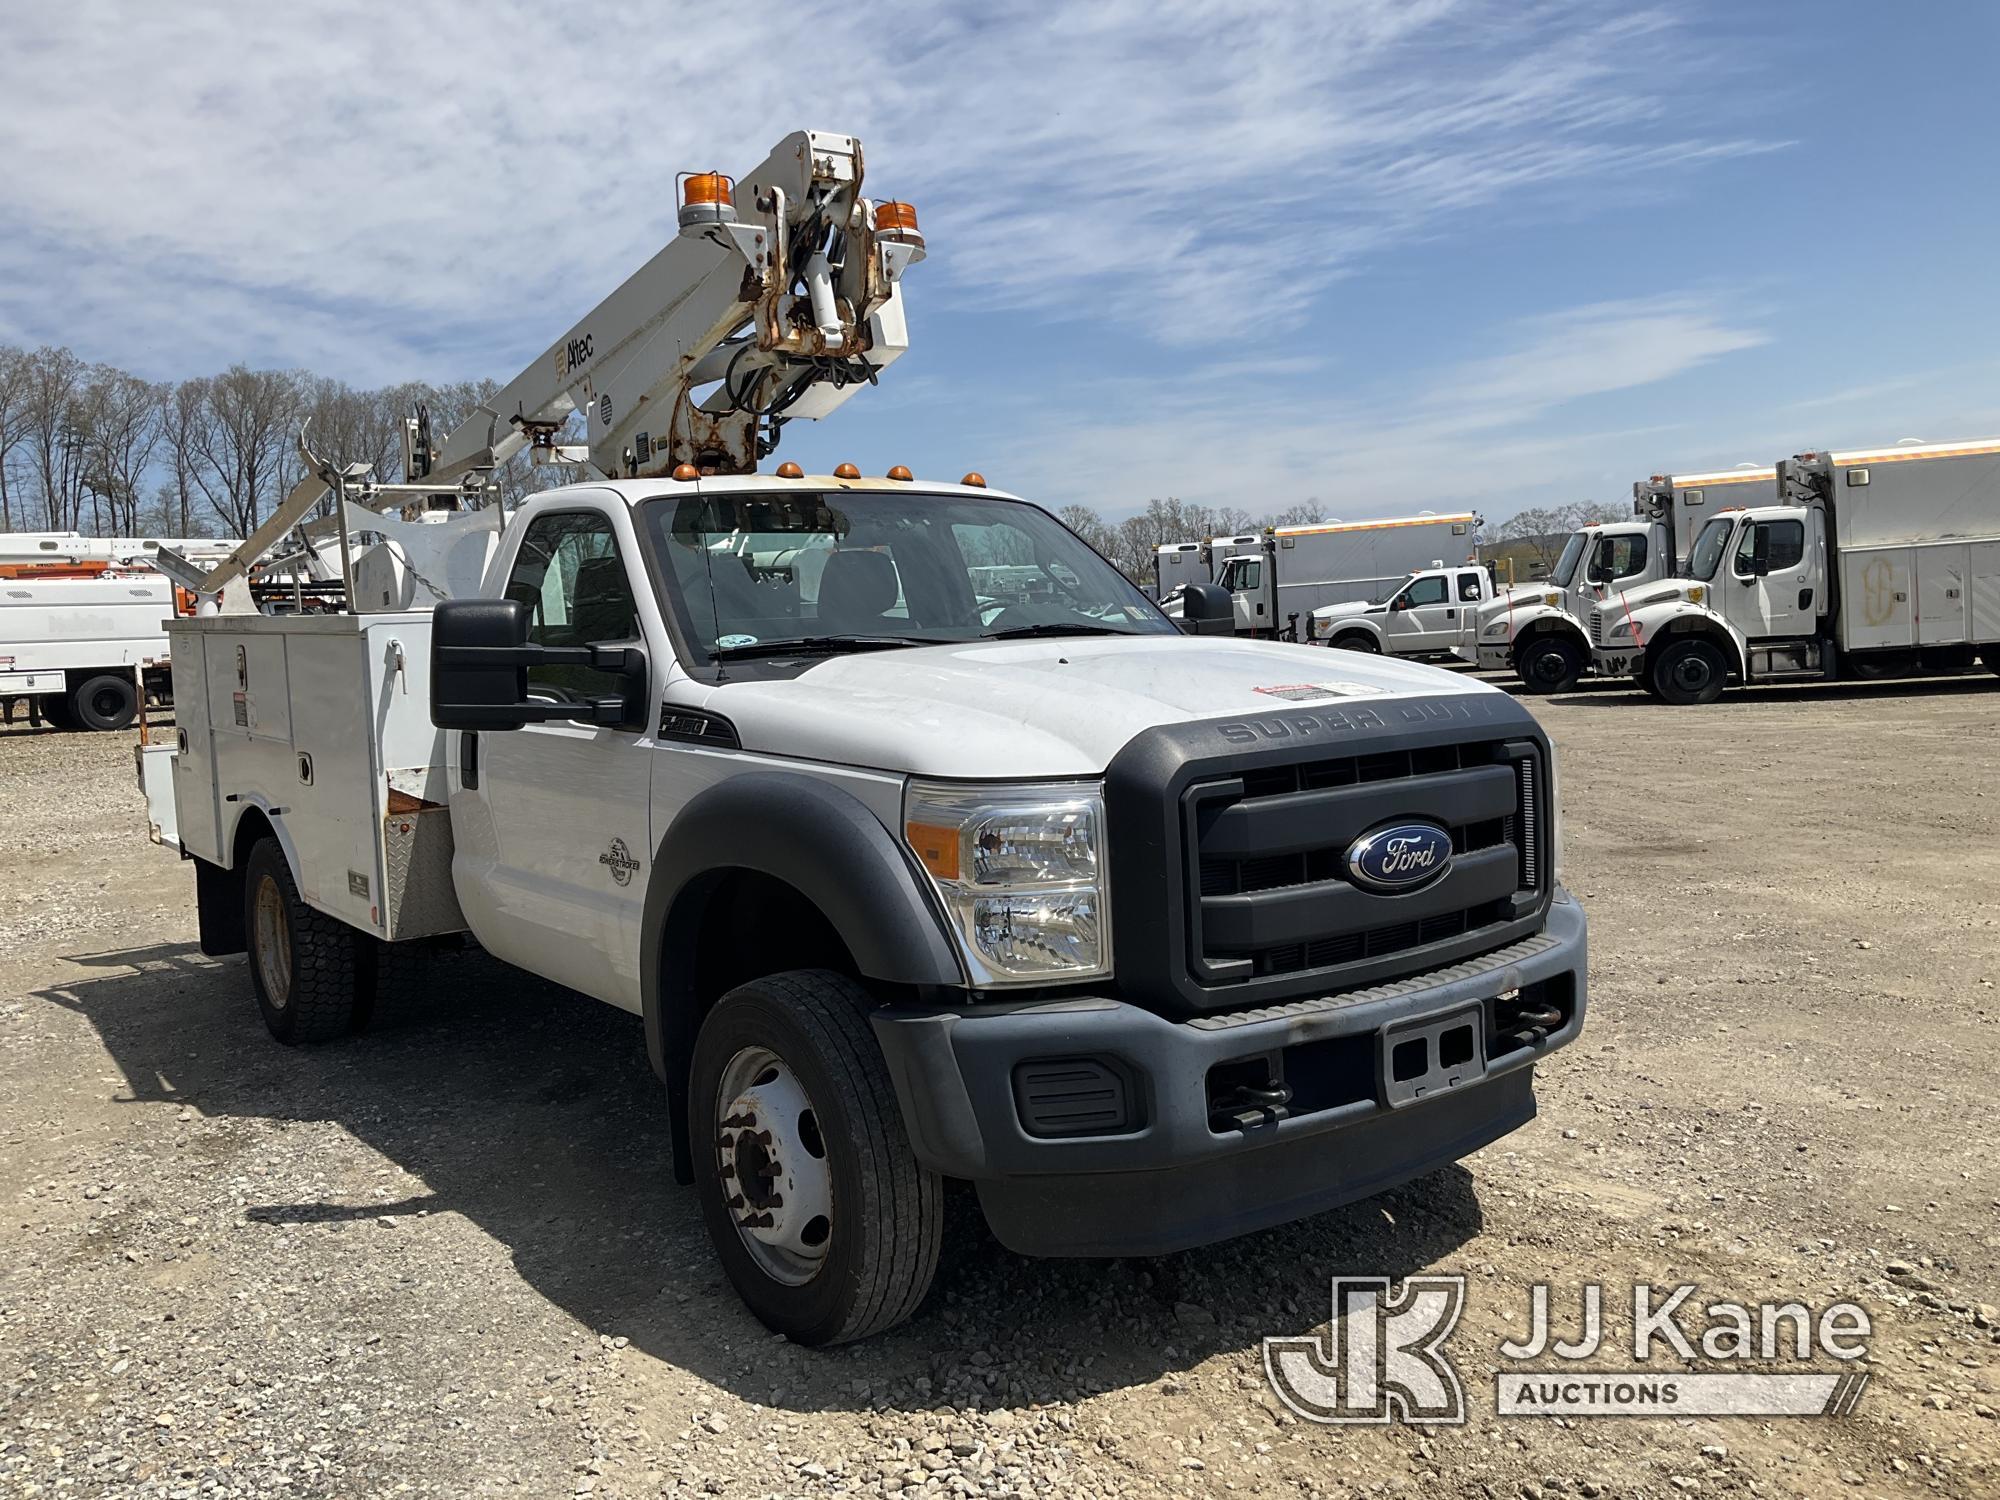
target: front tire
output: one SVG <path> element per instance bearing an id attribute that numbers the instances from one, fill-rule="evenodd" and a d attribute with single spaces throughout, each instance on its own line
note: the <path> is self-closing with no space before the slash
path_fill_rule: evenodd
<path id="1" fill-rule="evenodd" d="M 245 866 L 245 929 L 248 965 L 262 1018 L 274 1039 L 288 1045 L 325 1041 L 348 1033 L 356 1026 L 359 991 L 359 932 L 302 901 L 280 843 L 268 836 L 254 845 Z"/>
<path id="2" fill-rule="evenodd" d="M 1526 691 L 1536 694 L 1549 694 L 1568 691 L 1575 687 L 1584 669 L 1583 653 L 1577 645 L 1559 635 L 1543 635 L 1532 638 L 1521 647 L 1516 658 L 1517 673 Z"/>
<path id="3" fill-rule="evenodd" d="M 1671 642 L 1653 662 L 1649 675 L 1657 696 L 1666 703 L 1683 706 L 1712 704 L 1721 696 L 1727 681 L 1727 661 L 1723 654 L 1712 642 L 1696 638 Z"/>
<path id="4" fill-rule="evenodd" d="M 1374 637 L 1363 631 L 1353 631 L 1334 639 L 1331 643 L 1333 648 L 1338 649 L 1357 651 L 1369 654 L 1380 654 L 1381 646 Z"/>
<path id="5" fill-rule="evenodd" d="M 762 977 L 725 994 L 703 1020 L 692 1058 L 688 1127 L 704 1218 L 723 1269 L 749 1308 L 767 1327 L 802 1345 L 824 1345 L 864 1338 L 909 1318 L 921 1303 L 935 1274 L 942 1236 L 942 1179 L 916 1162 L 879 1046 L 865 1016 L 871 999 L 854 980 L 823 970 Z"/>

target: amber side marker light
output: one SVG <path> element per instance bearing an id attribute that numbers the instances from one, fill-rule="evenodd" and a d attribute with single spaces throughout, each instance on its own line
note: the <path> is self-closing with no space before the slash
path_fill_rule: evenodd
<path id="1" fill-rule="evenodd" d="M 776 472 L 777 477 L 791 479 L 798 479 L 803 477 L 803 470 L 796 462 L 786 461 L 778 466 Z"/>
<path id="2" fill-rule="evenodd" d="M 910 482 L 913 478 L 912 472 L 908 467 L 901 465 L 894 465 L 887 472 L 886 477 L 893 481 Z"/>
<path id="3" fill-rule="evenodd" d="M 674 480 L 683 482 L 696 480 L 700 479 L 700 471 L 694 464 L 685 462 L 676 466 L 671 476 Z"/>
<path id="4" fill-rule="evenodd" d="M 906 824 L 906 841 L 928 872 L 940 880 L 956 880 L 959 876 L 959 829 L 909 820 Z"/>
<path id="5" fill-rule="evenodd" d="M 857 466 L 851 463 L 842 463 L 835 468 L 834 477 L 841 479 L 857 479 L 861 477 Z"/>

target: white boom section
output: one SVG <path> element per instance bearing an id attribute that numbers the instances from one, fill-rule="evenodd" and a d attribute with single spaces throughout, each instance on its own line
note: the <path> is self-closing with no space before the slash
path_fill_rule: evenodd
<path id="1" fill-rule="evenodd" d="M 248 569 L 340 485 L 361 505 L 411 499 L 411 484 L 448 493 L 533 444 L 537 461 L 584 462 L 605 477 L 653 477 L 687 463 L 711 473 L 751 473 L 779 422 L 829 414 L 908 347 L 898 285 L 903 272 L 925 252 L 914 226 L 876 227 L 875 204 L 860 196 L 863 172 L 861 143 L 851 136 L 803 131 L 787 136 L 762 165 L 735 185 L 733 206 L 687 205 L 676 237 L 512 380 L 496 398 L 442 438 L 393 496 L 355 470 L 342 475 L 327 467 L 307 474 L 252 537 L 205 578 L 201 591 L 211 594 Z M 586 442 L 580 449 L 555 443 L 561 427 L 577 411 L 585 413 Z M 722 383 L 697 405 L 692 392 L 715 381 Z"/>

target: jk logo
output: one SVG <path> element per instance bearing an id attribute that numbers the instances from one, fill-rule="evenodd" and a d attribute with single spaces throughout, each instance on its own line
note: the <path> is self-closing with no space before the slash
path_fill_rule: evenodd
<path id="1" fill-rule="evenodd" d="M 1440 1351 L 1463 1311 L 1466 1287 L 1462 1276 L 1418 1276 L 1405 1279 L 1399 1297 L 1389 1298 L 1390 1281 L 1385 1277 L 1332 1278 L 1329 1345 L 1311 1336 L 1264 1339 L 1265 1371 L 1276 1393 L 1290 1410 L 1306 1420 L 1332 1424 L 1405 1422 L 1423 1424 L 1463 1424 L 1466 1420 L 1464 1392 L 1456 1370 Z"/>

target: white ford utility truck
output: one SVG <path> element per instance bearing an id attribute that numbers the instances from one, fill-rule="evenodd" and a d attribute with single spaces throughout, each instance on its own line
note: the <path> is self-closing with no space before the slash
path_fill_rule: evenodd
<path id="1" fill-rule="evenodd" d="M 1677 705 L 1713 702 L 1731 680 L 1741 683 L 1961 671 L 1979 662 L 2000 671 L 2000 439 L 1796 455 L 1777 464 L 1772 492 L 1707 517 L 1676 578 L 1609 595 L 1594 616 L 1597 669 L 1628 676 L 1655 696 Z"/>
<path id="2" fill-rule="evenodd" d="M 159 836 L 192 860 L 203 949 L 242 953 L 267 1027 L 287 1043 L 338 1037 L 365 1019 L 382 962 L 400 945 L 468 936 L 496 958 L 638 1014 L 675 1121 L 672 1170 L 695 1190 L 728 1277 L 767 1325 L 803 1343 L 854 1339 L 910 1315 L 940 1255 L 942 1183 L 969 1179 L 998 1238 L 1026 1255 L 1105 1256 L 1161 1253 L 1287 1221 L 1373 1193 L 1467 1154 L 1533 1117 L 1533 1065 L 1580 1032 L 1586 1004 L 1585 915 L 1561 888 L 1555 756 L 1532 716 L 1502 692 L 1430 668 L 1231 637 L 1228 596 L 1197 581 L 1184 630 L 1049 514 L 970 475 L 958 485 L 797 472 L 711 474 L 670 448 L 667 472 L 572 483 L 511 510 L 473 509 L 487 559 L 478 583 L 433 605 L 341 614 L 195 617 L 171 628 L 183 688 L 179 743 L 141 752 Z M 825 221 L 849 228 L 845 270 L 874 252 L 845 154 L 813 137 Z M 340 508 L 406 491 L 329 473 Z M 857 338 L 866 298 L 838 313 L 842 341 Z"/>
<path id="3" fill-rule="evenodd" d="M 1313 641 L 1333 648 L 1421 658 L 1451 657 L 1469 637 L 1478 610 L 1495 588 L 1487 569 L 1474 563 L 1451 568 L 1435 565 L 1399 580 L 1374 601 L 1356 601 L 1326 606 L 1312 613 L 1310 634 Z"/>

